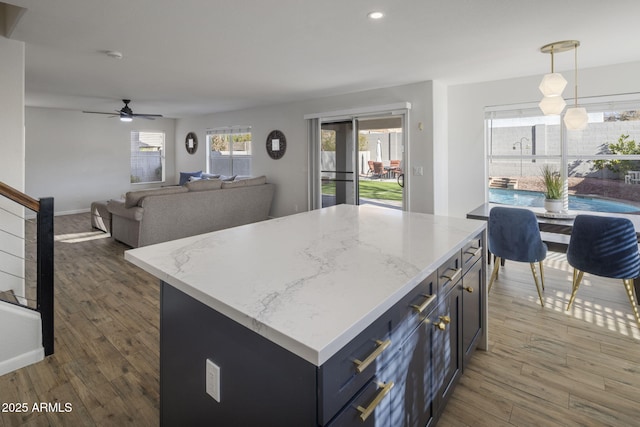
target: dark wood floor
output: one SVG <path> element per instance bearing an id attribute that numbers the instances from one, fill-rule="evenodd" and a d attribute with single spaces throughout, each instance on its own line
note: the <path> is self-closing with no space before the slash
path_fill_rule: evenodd
<path id="1" fill-rule="evenodd" d="M 541 309 L 528 265 L 509 262 L 492 289 L 489 301 L 490 351 L 476 353 L 453 395 L 438 426 L 638 426 L 640 422 L 640 334 L 634 320 L 621 282 L 586 276 L 571 313 L 564 310 L 570 291 L 571 270 L 562 255 L 551 253 L 545 264 L 546 284 L 545 307 Z M 124 246 L 90 229 L 88 213 L 56 218 L 56 353 L 44 361 L 0 377 L 0 403 L 25 402 L 31 405 L 41 402 L 71 403 L 73 411 L 66 413 L 0 413 L 0 426 L 154 426 L 159 424 L 159 290 L 157 280 L 123 260 Z"/>
<path id="2" fill-rule="evenodd" d="M 156 279 L 125 261 L 122 256 L 126 246 L 115 242 L 102 233 L 91 230 L 89 214 L 55 217 L 55 354 L 41 362 L 0 377 L 0 403 L 23 402 L 29 404 L 28 413 L 0 412 L 0 426 L 110 426 L 153 426 L 159 424 L 159 287 Z M 32 405 L 41 402 L 71 403 L 73 411 L 65 413 L 40 413 L 31 411 Z"/>

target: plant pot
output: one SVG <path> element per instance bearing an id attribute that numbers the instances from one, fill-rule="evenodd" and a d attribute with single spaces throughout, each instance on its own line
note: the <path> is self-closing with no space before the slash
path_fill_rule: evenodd
<path id="1" fill-rule="evenodd" d="M 563 210 L 563 200 L 561 199 L 545 199 L 544 204 L 544 206 L 547 212 L 557 213 L 561 213 Z"/>

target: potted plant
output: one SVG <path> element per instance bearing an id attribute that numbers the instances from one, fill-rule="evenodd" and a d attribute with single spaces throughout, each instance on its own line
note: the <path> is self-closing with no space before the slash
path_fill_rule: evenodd
<path id="1" fill-rule="evenodd" d="M 549 212 L 558 213 L 563 211 L 563 182 L 560 173 L 552 167 L 548 165 L 544 165 L 542 168 L 542 177 L 545 187 L 545 200 L 544 207 Z"/>

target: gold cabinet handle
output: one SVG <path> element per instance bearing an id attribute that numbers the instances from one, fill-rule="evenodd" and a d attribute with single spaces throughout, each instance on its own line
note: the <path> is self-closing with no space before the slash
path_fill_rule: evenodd
<path id="1" fill-rule="evenodd" d="M 453 282 L 457 281 L 457 280 L 460 276 L 462 273 L 462 269 L 460 268 L 456 269 L 450 269 L 447 271 L 448 273 L 452 271 L 453 271 L 453 274 L 447 275 L 449 274 L 443 274 L 442 278 L 443 277 Z"/>
<path id="2" fill-rule="evenodd" d="M 474 292 L 474 288 L 470 286 L 468 286 L 464 288 L 466 292 L 467 291 L 468 293 L 472 293 Z"/>
<path id="3" fill-rule="evenodd" d="M 380 391 L 366 409 L 359 405 L 356 409 L 361 413 L 360 416 L 361 421 L 364 422 L 371 414 L 379 404 L 394 386 L 394 382 L 388 382 L 387 384 L 379 383 L 379 387 L 382 387 L 381 391 Z"/>
<path id="4" fill-rule="evenodd" d="M 359 373 L 363 372 L 391 343 L 390 338 L 385 341 L 376 340 L 378 347 L 366 358 L 362 361 L 355 359 L 354 362 L 356 365 L 356 371 Z"/>
<path id="5" fill-rule="evenodd" d="M 435 327 L 440 330 L 443 331 L 446 329 L 446 325 L 450 323 L 451 320 L 449 316 L 439 316 L 440 321 L 434 324 Z"/>
<path id="6" fill-rule="evenodd" d="M 423 313 L 426 309 L 434 300 L 436 296 L 437 295 L 428 295 L 422 294 L 422 296 L 426 297 L 425 301 L 421 304 L 419 305 L 413 304 L 410 306 L 420 313 Z"/>
<path id="7" fill-rule="evenodd" d="M 471 255 L 474 257 L 479 256 L 481 253 L 483 248 L 481 246 L 477 248 L 469 248 L 466 252 L 465 250 L 465 254 Z"/>

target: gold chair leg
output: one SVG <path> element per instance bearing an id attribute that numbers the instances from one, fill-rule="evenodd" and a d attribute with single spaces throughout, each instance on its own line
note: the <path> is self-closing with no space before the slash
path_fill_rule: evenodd
<path id="1" fill-rule="evenodd" d="M 636 302 L 637 300 L 634 286 L 633 279 L 622 279 L 625 286 L 627 294 L 629 299 L 637 322 L 640 328 L 640 314 Z"/>
<path id="2" fill-rule="evenodd" d="M 583 277 L 584 272 L 574 268 L 573 275 L 572 288 L 572 292 L 566 311 L 570 310 L 570 308 L 575 299 L 579 286 Z"/>
<path id="3" fill-rule="evenodd" d="M 540 260 L 539 264 L 541 279 L 542 290 L 544 291 L 545 290 L 544 279 L 544 275 L 543 262 L 541 261 Z"/>
<path id="4" fill-rule="evenodd" d="M 499 267 L 500 263 L 500 257 L 496 257 L 494 260 L 494 267 L 490 279 L 489 283 L 488 292 L 486 293 L 490 293 L 492 285 L 498 274 Z"/>
<path id="5" fill-rule="evenodd" d="M 542 307 L 544 307 L 544 304 L 542 295 L 539 283 L 537 276 L 535 265 L 535 263 L 530 263 L 530 265 L 534 280 Z"/>

